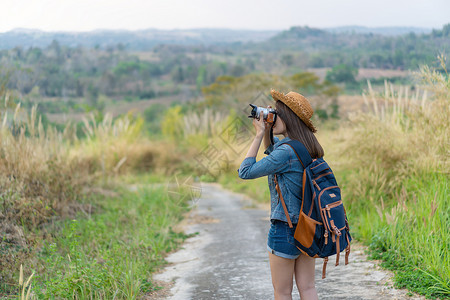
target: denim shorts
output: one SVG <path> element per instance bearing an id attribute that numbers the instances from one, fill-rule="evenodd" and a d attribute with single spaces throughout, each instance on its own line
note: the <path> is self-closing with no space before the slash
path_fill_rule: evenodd
<path id="1" fill-rule="evenodd" d="M 278 220 L 272 220 L 268 235 L 267 249 L 271 253 L 281 257 L 290 259 L 294 259 L 298 258 L 301 252 L 295 245 L 294 239 L 294 235 L 296 224 L 293 224 L 293 228 L 290 228 L 287 222 L 282 221 Z"/>

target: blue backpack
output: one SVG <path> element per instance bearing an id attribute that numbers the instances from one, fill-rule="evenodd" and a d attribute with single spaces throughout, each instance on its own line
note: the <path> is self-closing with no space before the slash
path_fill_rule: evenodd
<path id="1" fill-rule="evenodd" d="M 324 258 L 322 275 L 322 279 L 325 279 L 326 267 L 329 256 L 336 254 L 336 266 L 339 265 L 339 256 L 341 251 L 346 250 L 345 259 L 345 264 L 348 264 L 348 258 L 350 251 L 350 243 L 352 239 L 349 232 L 349 227 L 345 209 L 341 197 L 341 193 L 332 170 L 323 158 L 312 159 L 305 146 L 300 142 L 296 140 L 291 140 L 285 143 L 292 147 L 304 169 L 302 181 L 302 202 L 299 216 L 299 220 L 296 226 L 294 237 L 297 248 L 310 257 L 319 258 Z M 289 226 L 293 228 L 285 203 L 278 185 L 277 177 L 275 173 L 276 189 L 278 193 L 286 215 Z"/>

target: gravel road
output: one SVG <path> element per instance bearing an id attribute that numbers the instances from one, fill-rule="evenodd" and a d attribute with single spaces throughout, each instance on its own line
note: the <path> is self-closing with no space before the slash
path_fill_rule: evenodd
<path id="1" fill-rule="evenodd" d="M 220 187 L 220 185 L 201 183 L 202 193 L 190 215 L 184 222 L 183 229 L 186 233 L 199 233 L 193 237 L 187 239 L 182 249 L 169 255 L 166 260 L 170 263 L 161 273 L 154 275 L 153 279 L 166 288 L 152 295 L 148 295 L 150 299 L 273 299 L 273 288 L 271 282 L 269 262 L 266 247 L 269 224 L 269 213 L 267 209 L 255 206 L 247 196 L 231 192 Z M 391 274 L 377 267 L 376 262 L 368 261 L 361 245 L 353 243 L 348 265 L 344 265 L 343 255 L 339 266 L 335 267 L 333 262 L 336 256 L 331 257 L 327 266 L 327 277 L 322 280 L 321 275 L 323 259 L 316 259 L 316 286 L 320 299 L 426 299 L 418 296 L 407 296 L 407 291 L 394 289 L 390 280 Z M 299 295 L 294 283 L 293 299 L 299 299 Z"/>

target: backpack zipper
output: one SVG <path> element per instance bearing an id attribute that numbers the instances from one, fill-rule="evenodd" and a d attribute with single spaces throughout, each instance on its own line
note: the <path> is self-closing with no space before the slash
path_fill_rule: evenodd
<path id="1" fill-rule="evenodd" d="M 342 204 L 342 200 L 339 200 L 339 201 L 329 204 L 325 206 L 325 210 L 327 210 L 329 218 L 331 218 L 331 216 L 330 212 L 331 208 L 333 208 Z"/>
<path id="2" fill-rule="evenodd" d="M 323 177 L 324 176 L 326 176 L 332 174 L 332 172 L 329 172 L 325 173 L 315 178 L 314 180 L 317 180 Z"/>
<path id="3" fill-rule="evenodd" d="M 328 213 L 328 217 L 331 218 L 330 209 L 329 205 L 325 205 L 327 206 L 325 208 Z"/>

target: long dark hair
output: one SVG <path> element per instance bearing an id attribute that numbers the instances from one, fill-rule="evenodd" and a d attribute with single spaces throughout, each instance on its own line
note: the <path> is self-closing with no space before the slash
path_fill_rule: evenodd
<path id="1" fill-rule="evenodd" d="M 284 121 L 286 128 L 287 134 L 289 138 L 297 140 L 301 142 L 307 149 L 313 159 L 323 157 L 324 155 L 324 151 L 314 134 L 308 126 L 287 106 L 281 101 L 277 99 L 275 106 L 278 116 Z"/>

